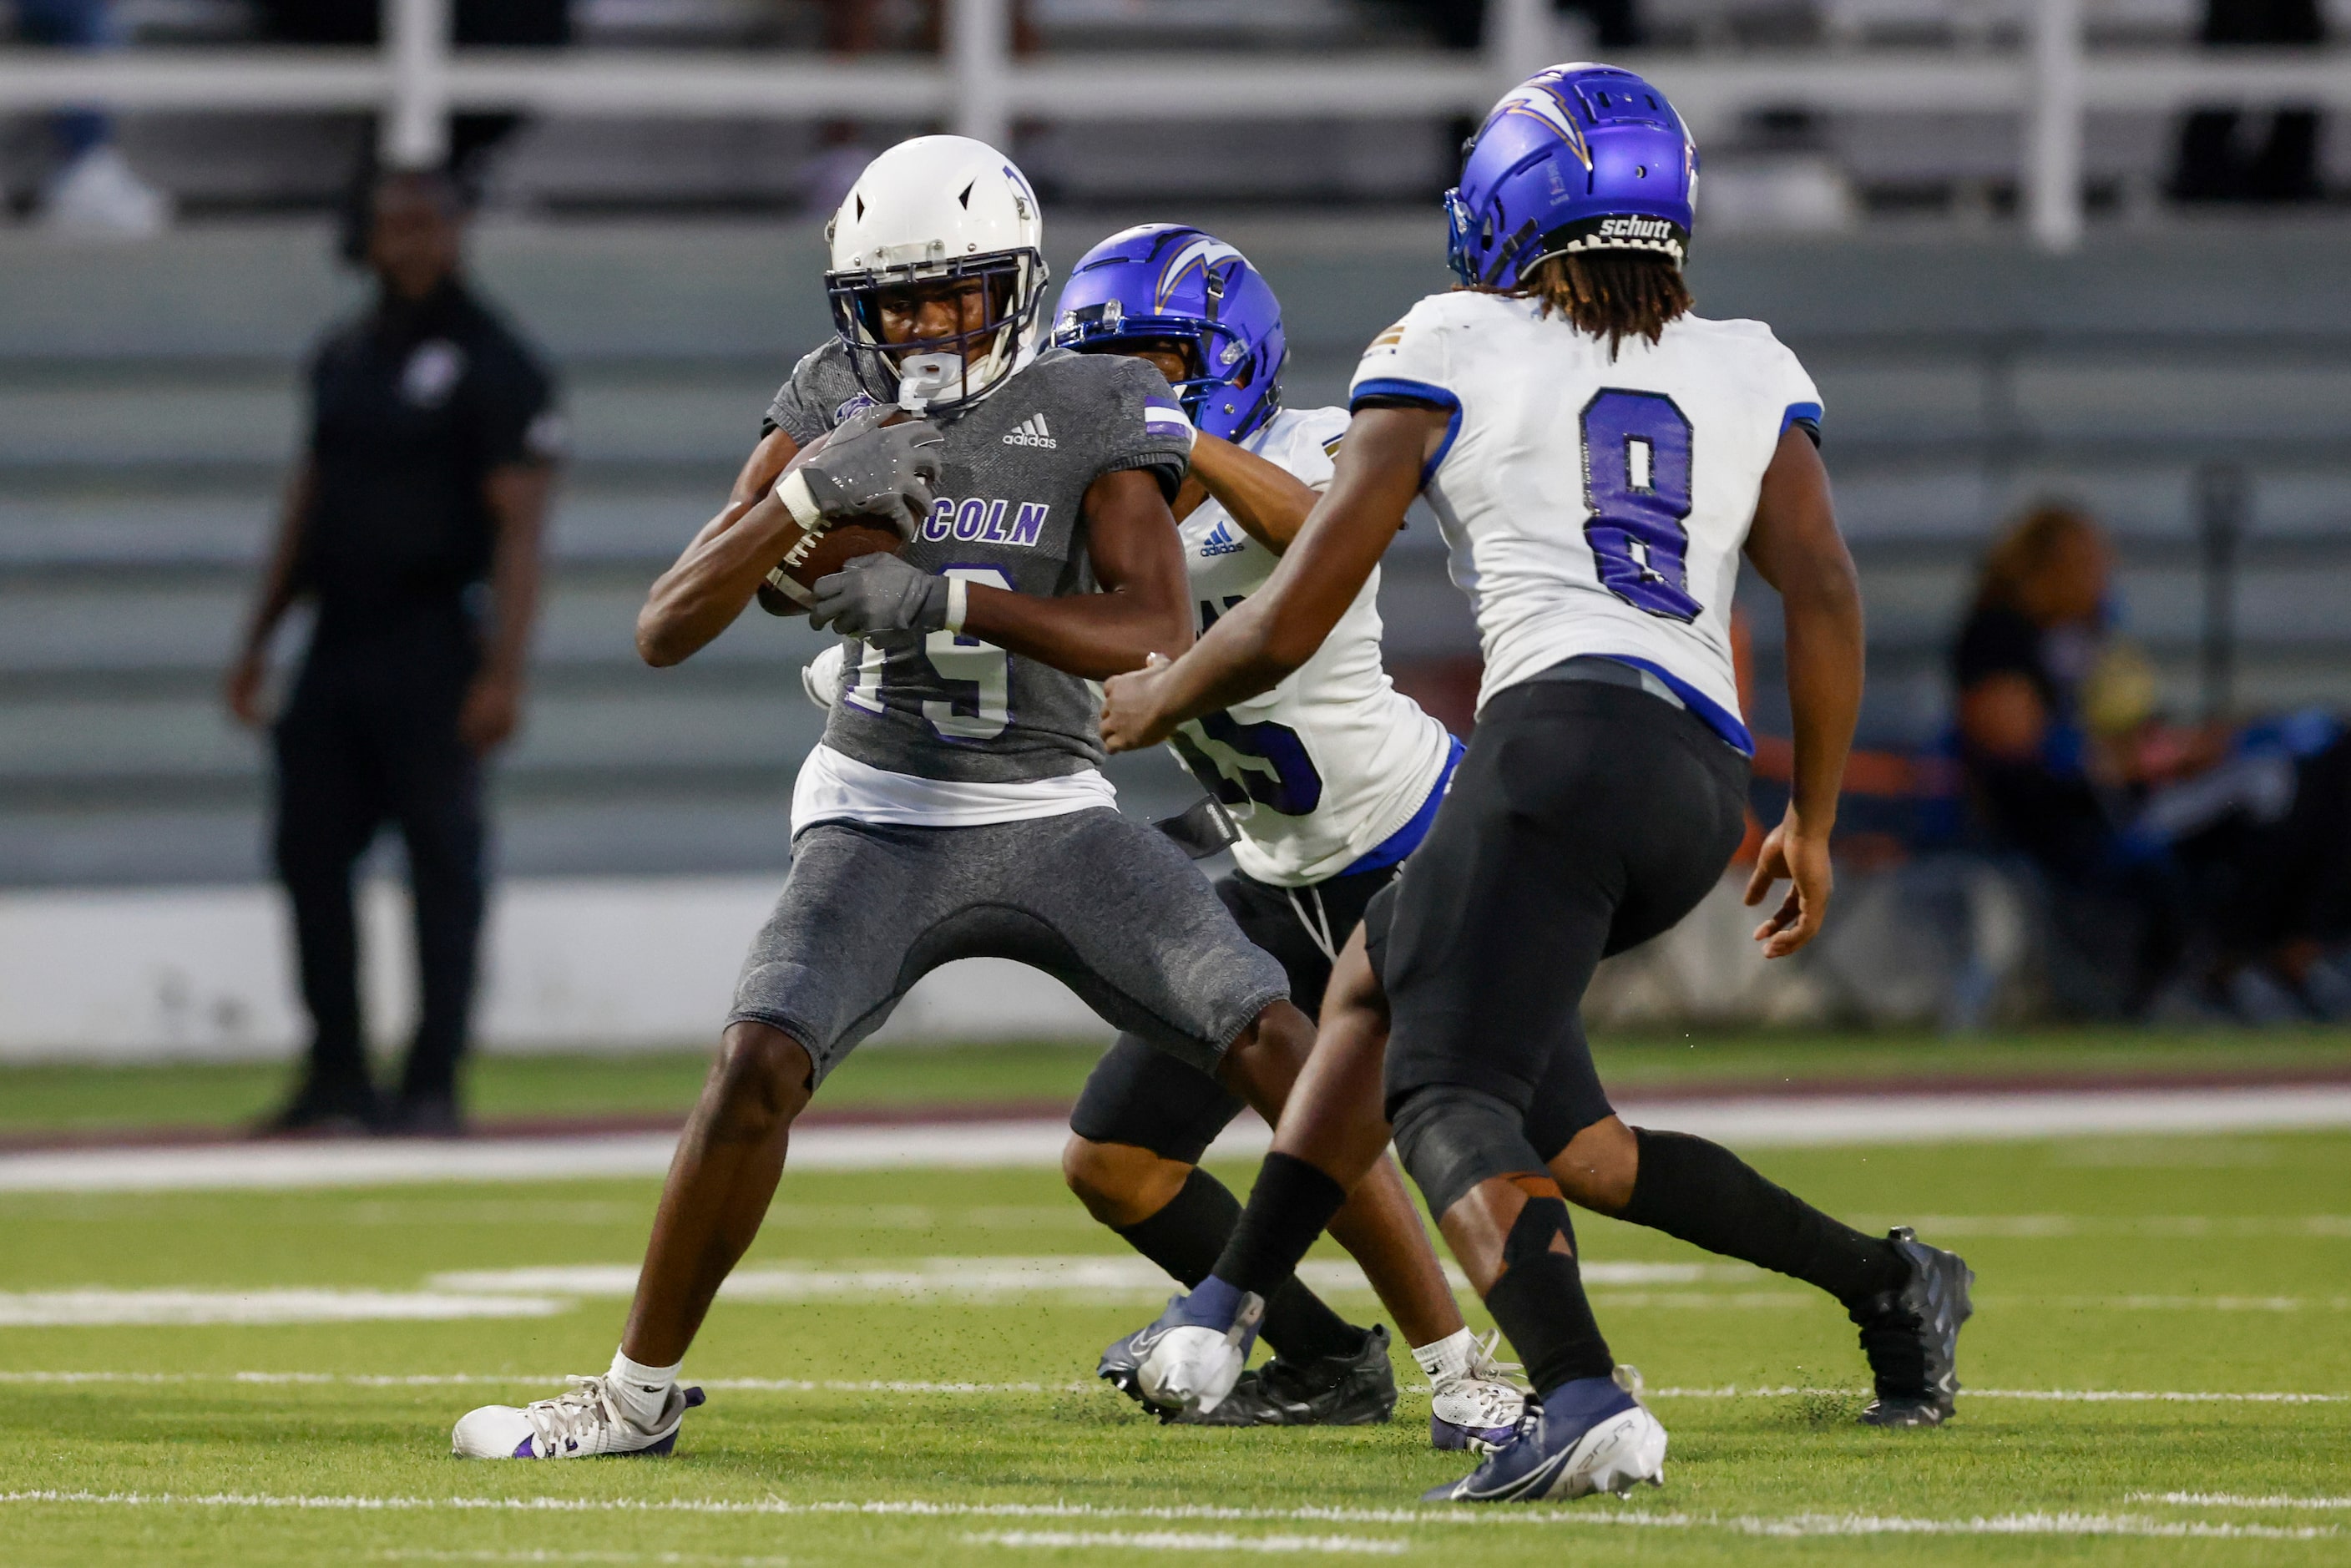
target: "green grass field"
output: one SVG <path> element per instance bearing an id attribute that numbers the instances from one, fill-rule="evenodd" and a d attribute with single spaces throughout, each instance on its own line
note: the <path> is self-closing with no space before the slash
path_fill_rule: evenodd
<path id="1" fill-rule="evenodd" d="M 1979 1314 L 1963 1340 L 1960 1416 L 1942 1432 L 1883 1434 L 1852 1426 L 1865 1377 L 1842 1314 L 1801 1287 L 1608 1221 L 1579 1220 L 1599 1312 L 1621 1359 L 1641 1367 L 1674 1442 L 1666 1489 L 1636 1498 L 1496 1511 L 1422 1510 L 1416 1493 L 1465 1469 L 1426 1447 L 1426 1399 L 1408 1394 L 1391 1427 L 1223 1433 L 1155 1427 L 1090 1377 L 1098 1347 L 1155 1310 L 1150 1285 L 1071 1292 L 1047 1260 L 1123 1256 L 1046 1171 L 791 1174 L 747 1265 L 778 1299 L 721 1299 L 687 1370 L 715 1386 L 672 1460 L 520 1466 L 448 1458 L 448 1426 L 470 1405 L 552 1393 L 559 1374 L 602 1369 L 622 1308 L 610 1280 L 551 1286 L 445 1276 L 532 1268 L 633 1267 L 656 1189 L 645 1181 L 234 1194 L 0 1195 L 0 1561 L 9 1564 L 413 1563 L 1021 1563 L 1401 1557 L 1413 1561 L 2337 1563 L 2351 1559 L 2351 1136 L 2319 1134 L 1775 1152 L 1757 1163 L 1857 1223 L 1916 1222 L 1977 1266 Z M 244 1292 L 247 1311 L 303 1312 L 284 1292 L 431 1291 L 525 1304 L 542 1315 L 379 1322 L 89 1323 L 141 1291 Z M 1058 1092 L 1055 1060 L 1019 1054 L 961 1087 L 1006 1098 Z M 63 1072 L 47 1088 L 50 1125 L 101 1097 Z M 2324 1400 L 2026 1397 L 2112 1392 L 2160 1396 L 2293 1394 Z M 914 1097 L 873 1052 L 873 1097 Z M 1360 1320 L 1376 1310 L 1359 1282 L 1340 1304 Z M 911 1271 L 922 1294 L 858 1273 Z"/>

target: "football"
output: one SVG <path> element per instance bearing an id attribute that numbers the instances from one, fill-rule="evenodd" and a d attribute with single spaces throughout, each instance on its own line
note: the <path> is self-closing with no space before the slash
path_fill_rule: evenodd
<path id="1" fill-rule="evenodd" d="M 813 585 L 858 557 L 875 552 L 898 553 L 905 543 L 894 525 L 883 517 L 834 519 L 819 534 L 788 524 L 786 552 L 757 592 L 761 606 L 771 613 L 784 616 L 804 614 L 814 603 Z M 827 443 L 829 434 L 798 452 L 783 472 L 788 475 Z"/>

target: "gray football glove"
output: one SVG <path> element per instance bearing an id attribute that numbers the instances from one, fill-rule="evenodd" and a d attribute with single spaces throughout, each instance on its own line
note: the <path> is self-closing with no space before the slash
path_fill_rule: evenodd
<path id="1" fill-rule="evenodd" d="M 877 552 L 853 558 L 841 570 L 823 578 L 815 584 L 816 601 L 809 613 L 812 626 L 862 639 L 878 633 L 934 632 L 946 627 L 950 587 L 946 578 L 920 571 L 896 556 Z"/>
<path id="2" fill-rule="evenodd" d="M 927 421 L 916 419 L 885 426 L 881 422 L 899 411 L 884 407 L 862 411 L 837 427 L 829 440 L 794 470 L 820 515 L 829 518 L 865 516 L 888 517 L 909 541 L 929 512 L 935 498 L 931 486 L 940 476 L 944 434 Z"/>

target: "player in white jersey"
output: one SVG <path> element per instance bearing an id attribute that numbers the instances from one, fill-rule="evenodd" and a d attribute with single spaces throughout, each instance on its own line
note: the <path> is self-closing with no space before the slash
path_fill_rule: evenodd
<path id="1" fill-rule="evenodd" d="M 1829 828 L 1858 708 L 1863 618 L 1817 452 L 1819 397 L 1792 355 L 1758 325 L 1692 316 L 1681 269 L 1691 223 L 1696 151 L 1663 94 L 1630 73 L 1591 65 L 1544 71 L 1512 91 L 1487 119 L 1449 203 L 1460 291 L 1424 301 L 1371 345 L 1351 395 L 1354 418 L 1330 490 L 1265 588 L 1175 662 L 1111 682 L 1105 740 L 1114 751 L 1157 740 L 1186 716 L 1247 697 L 1305 662 L 1379 555 L 1415 493 L 1426 494 L 1445 528 L 1455 580 L 1472 597 L 1487 660 L 1479 727 L 1438 821 L 1343 958 L 1303 1086 L 1287 1108 L 1246 1216 L 1195 1301 L 1239 1300 L 1232 1319 L 1186 1305 L 1138 1374 L 1145 1389 L 1180 1397 L 1229 1375 L 1219 1330 L 1245 1316 L 1258 1281 L 1280 1275 L 1392 1134 L 1406 1166 L 1540 1396 L 1479 1470 L 1430 1498 L 1489 1502 L 1623 1490 L 1662 1478 L 1666 1435 L 1616 1371 L 1581 1286 L 1566 1200 L 1813 1282 L 1847 1306 L 1876 1378 L 1876 1425 L 1938 1425 L 1950 1413 L 1971 1274 L 1904 1228 L 1874 1239 L 1762 1179 L 1728 1150 L 1696 1137 L 1629 1128 L 1614 1115 L 1594 1072 L 1577 1014 L 1581 993 L 1603 956 L 1676 924 L 1714 885 L 1741 834 L 1750 749 L 1740 714 L 1725 621 L 1741 552 L 1783 596 L 1797 776 L 1787 817 L 1766 837 L 1750 902 L 1782 876 L 1794 884 L 1757 932 L 1769 957 L 1799 950 L 1818 929 L 1830 890 Z"/>
<path id="2" fill-rule="evenodd" d="M 1316 656 L 1266 694 L 1185 723 L 1170 744 L 1211 796 L 1185 819 L 1203 852 L 1228 839 L 1237 866 L 1216 889 L 1246 934 L 1281 962 L 1300 1007 L 1313 1013 L 1338 949 L 1435 818 L 1460 745 L 1394 685 L 1381 661 L 1376 575 L 1363 585 Z M 1054 312 L 1056 343 L 1080 351 L 1142 357 L 1162 371 L 1196 428 L 1190 476 L 1174 501 L 1199 631 L 1246 601 L 1270 576 L 1328 479 L 1349 415 L 1336 408 L 1290 412 L 1280 405 L 1286 346 L 1278 298 L 1238 250 L 1192 227 L 1152 223 L 1107 237 L 1077 262 Z M 1089 1208 L 1188 1286 L 1199 1283 L 1228 1240 L 1240 1205 L 1197 1161 L 1242 1105 L 1219 1085 L 1127 1034 L 1102 1059 L 1073 1110 L 1064 1172 Z M 1267 1322 L 1280 1354 L 1219 1400 L 1173 1416 L 1218 1426 L 1348 1421 L 1380 1400 L 1386 1337 L 1377 1330 L 1349 1346 L 1329 1334 L 1317 1358 L 1291 1350 L 1303 1291 L 1292 1278 L 1270 1291 Z M 1437 1391 L 1432 1437 L 1453 1447 L 1514 1417 L 1519 1403 L 1464 1326 L 1447 1291 L 1390 1304 Z M 1140 1400 L 1133 1335 L 1106 1349 L 1099 1374 Z"/>

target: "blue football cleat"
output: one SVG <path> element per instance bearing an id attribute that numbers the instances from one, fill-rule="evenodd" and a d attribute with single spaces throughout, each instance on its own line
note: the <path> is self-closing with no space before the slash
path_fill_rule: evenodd
<path id="1" fill-rule="evenodd" d="M 1601 1490 L 1625 1496 L 1636 1483 L 1661 1484 L 1668 1437 L 1663 1427 L 1637 1398 L 1606 1376 L 1570 1381 L 1526 1412 L 1515 1439 L 1499 1448 L 1469 1476 L 1423 1494 L 1426 1501 L 1495 1502 L 1580 1498 Z"/>

